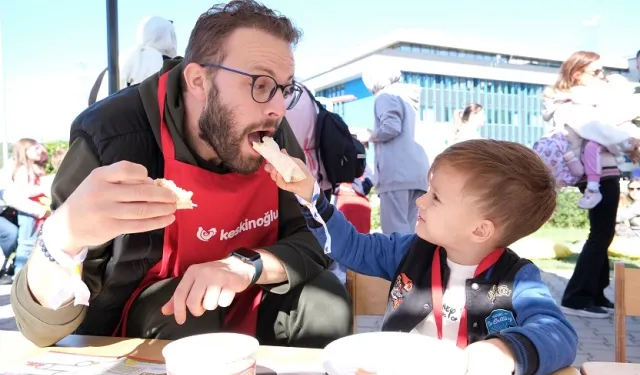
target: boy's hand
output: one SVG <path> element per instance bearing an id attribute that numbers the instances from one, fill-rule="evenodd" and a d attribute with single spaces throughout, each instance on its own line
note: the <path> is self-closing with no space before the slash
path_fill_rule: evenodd
<path id="1" fill-rule="evenodd" d="M 287 183 L 274 167 L 269 163 L 265 164 L 265 169 L 270 175 L 272 179 L 280 189 L 294 193 L 309 202 L 311 202 L 314 188 L 315 179 L 305 164 L 298 158 L 291 157 L 292 160 L 299 166 L 306 176 L 307 178 L 301 181 Z M 288 155 L 285 149 L 280 150 Z"/>
<path id="2" fill-rule="evenodd" d="M 467 375 L 511 375 L 515 369 L 515 361 L 511 352 L 507 346 L 499 339 L 488 339 L 490 340 L 479 341 L 467 346 L 464 351 L 467 355 L 468 362 Z"/>

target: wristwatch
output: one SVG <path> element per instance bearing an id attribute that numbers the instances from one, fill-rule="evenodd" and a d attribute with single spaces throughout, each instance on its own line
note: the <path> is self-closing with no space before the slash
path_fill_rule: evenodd
<path id="1" fill-rule="evenodd" d="M 255 284 L 261 276 L 263 268 L 263 263 L 261 257 L 259 253 L 253 250 L 246 248 L 239 248 L 231 252 L 229 256 L 235 257 L 245 263 L 253 265 L 255 268 L 255 272 L 251 281 L 251 285 Z"/>

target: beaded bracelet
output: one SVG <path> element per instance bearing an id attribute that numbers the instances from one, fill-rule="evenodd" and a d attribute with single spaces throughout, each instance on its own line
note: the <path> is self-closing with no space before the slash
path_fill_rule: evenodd
<path id="1" fill-rule="evenodd" d="M 37 242 L 44 256 L 51 262 L 56 264 L 69 272 L 71 276 L 62 284 L 58 285 L 58 290 L 49 297 L 48 303 L 53 310 L 60 308 L 69 298 L 73 297 L 74 305 L 84 305 L 88 306 L 91 294 L 87 286 L 82 279 L 82 263 L 87 256 L 88 248 L 83 248 L 81 252 L 72 257 L 55 247 L 55 239 L 51 238 L 52 232 L 44 232 L 44 226 L 48 224 L 45 222 L 38 234 L 38 238 Z M 47 239 L 52 247 L 50 251 L 45 243 Z"/>
<path id="2" fill-rule="evenodd" d="M 53 257 L 48 250 L 44 242 L 42 234 L 42 227 L 39 231 L 38 236 L 38 242 L 40 249 L 45 257 L 51 262 L 58 264 L 59 264 Z"/>

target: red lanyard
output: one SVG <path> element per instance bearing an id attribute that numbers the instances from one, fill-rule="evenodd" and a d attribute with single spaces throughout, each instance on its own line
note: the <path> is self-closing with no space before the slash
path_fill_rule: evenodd
<path id="1" fill-rule="evenodd" d="M 433 310 L 437 331 L 438 339 L 442 340 L 442 335 L 443 301 L 442 303 L 443 293 L 440 259 L 440 248 L 439 245 L 436 249 L 433 257 L 431 275 L 432 297 Z M 480 262 L 474 274 L 474 278 L 478 276 L 494 265 L 503 254 L 504 249 L 496 249 Z M 463 350 L 468 344 L 467 323 L 466 304 L 462 310 L 459 325 L 457 341 L 457 346 Z"/>

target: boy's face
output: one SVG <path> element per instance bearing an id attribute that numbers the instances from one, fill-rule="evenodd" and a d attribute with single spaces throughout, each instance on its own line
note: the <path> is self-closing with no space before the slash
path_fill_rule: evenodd
<path id="1" fill-rule="evenodd" d="M 489 242 L 495 237 L 495 229 L 492 222 L 484 218 L 477 205 L 477 197 L 473 195 L 473 181 L 467 182 L 467 177 L 452 167 L 442 163 L 432 174 L 430 181 L 429 191 L 417 200 L 419 218 L 416 227 L 416 232 L 419 237 L 429 242 L 451 249 L 464 250 L 468 247 Z"/>

